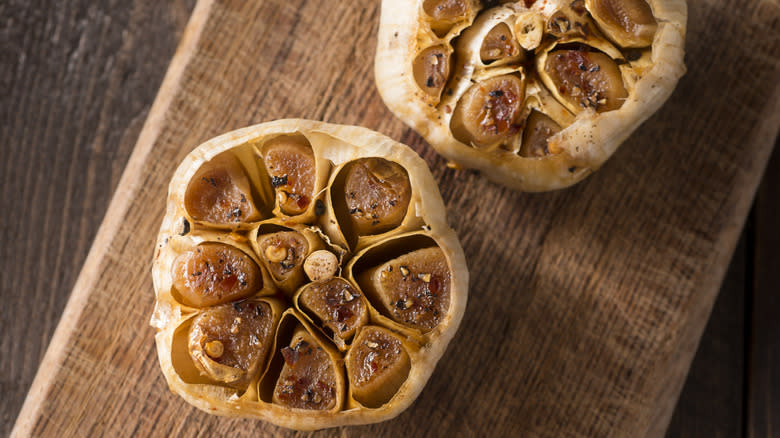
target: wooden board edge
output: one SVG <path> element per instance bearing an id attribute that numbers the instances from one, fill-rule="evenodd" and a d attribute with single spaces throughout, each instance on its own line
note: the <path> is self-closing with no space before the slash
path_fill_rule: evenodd
<path id="1" fill-rule="evenodd" d="M 741 231 L 744 227 L 751 207 L 754 201 L 776 144 L 780 128 L 780 87 L 776 87 L 773 91 L 775 105 L 767 114 L 772 114 L 756 126 L 758 134 L 756 138 L 772 138 L 773 132 L 775 140 L 766 145 L 756 145 L 764 148 L 756 157 L 752 167 L 744 170 L 741 183 L 750 187 L 751 197 L 738 197 L 735 201 L 736 222 L 727 225 L 724 236 L 727 241 L 727 251 L 722 251 L 712 265 L 717 271 L 710 278 L 701 299 L 692 301 L 693 306 L 699 305 L 699 309 L 691 309 L 701 317 L 689 318 L 689 323 L 685 326 L 677 344 L 678 354 L 670 358 L 669 365 L 663 368 L 670 371 L 656 395 L 652 413 L 648 427 L 644 428 L 646 437 L 661 437 L 665 436 L 707 323 L 734 253 Z"/>
<path id="2" fill-rule="evenodd" d="M 183 74 L 193 55 L 213 5 L 213 0 L 198 0 L 190 17 L 143 127 L 101 224 L 57 326 L 11 432 L 10 437 L 25 437 L 31 435 L 46 396 L 53 384 L 59 367 L 65 359 L 68 342 L 75 330 L 90 293 L 97 278 L 102 260 L 110 248 L 114 231 L 119 228 L 135 194 L 140 188 L 137 176 L 142 173 L 145 161 L 159 135 L 167 112 L 179 87 Z"/>

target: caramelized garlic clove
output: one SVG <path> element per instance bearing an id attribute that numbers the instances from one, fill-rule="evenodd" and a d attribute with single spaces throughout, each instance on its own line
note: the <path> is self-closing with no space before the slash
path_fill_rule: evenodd
<path id="1" fill-rule="evenodd" d="M 300 231 L 281 231 L 263 235 L 257 237 L 257 251 L 263 263 L 279 287 L 288 293 L 293 291 L 305 281 L 303 274 L 303 262 L 311 250 L 308 241 Z"/>
<path id="2" fill-rule="evenodd" d="M 431 21 L 431 28 L 437 36 L 444 36 L 457 22 L 466 20 L 471 13 L 472 9 L 468 0 L 424 0 L 422 6 L 424 13 L 428 16 Z"/>
<path id="3" fill-rule="evenodd" d="M 279 316 L 268 302 L 250 300 L 220 305 L 206 309 L 194 318 L 188 334 L 188 348 L 194 364 L 205 377 L 238 389 L 245 389 L 250 382 L 255 379 L 265 363 L 272 343 L 275 326 Z"/>
<path id="4" fill-rule="evenodd" d="M 338 394 L 338 381 L 334 363 L 329 355 L 314 337 L 299 325 L 295 330 L 288 346 L 281 347 L 281 353 L 284 359 L 284 364 L 274 387 L 272 403 L 289 408 L 311 410 L 330 410 L 337 408 Z"/>
<path id="5" fill-rule="evenodd" d="M 352 231 L 358 235 L 373 235 L 385 232 L 399 226 L 403 221 L 406 215 L 411 197 L 411 185 L 407 171 L 399 164 L 380 158 L 365 158 L 354 161 L 347 171 L 344 187 L 344 194 L 348 217 L 351 224 Z"/>
<path id="6" fill-rule="evenodd" d="M 615 61 L 605 54 L 578 49 L 562 49 L 552 51 L 544 57 L 540 57 L 539 61 L 545 60 L 539 73 L 548 89 L 571 111 L 575 113 L 591 108 L 599 113 L 619 109 L 628 95 L 624 85 L 621 73 Z"/>
<path id="7" fill-rule="evenodd" d="M 521 128 L 522 105 L 525 97 L 525 81 L 515 74 L 508 74 L 491 78 L 473 85 L 469 89 L 459 101 L 452 118 L 451 126 L 454 136 L 464 143 L 480 148 L 490 147 L 518 133 Z"/>
<path id="8" fill-rule="evenodd" d="M 586 6 L 601 30 L 605 33 L 608 38 L 618 45 L 625 48 L 639 48 L 651 46 L 658 25 L 649 4 L 645 0 L 585 0 Z"/>
<path id="9" fill-rule="evenodd" d="M 308 315 L 312 315 L 320 326 L 324 326 L 331 332 L 334 342 L 341 350 L 353 336 L 357 330 L 368 322 L 368 311 L 359 290 L 346 280 L 339 277 L 334 277 L 327 280 L 310 283 L 303 287 L 298 293 L 295 300 L 302 311 Z"/>
<path id="10" fill-rule="evenodd" d="M 194 175 L 187 186 L 184 196 L 184 207 L 190 217 L 194 220 L 218 226 L 234 226 L 239 223 L 260 220 L 260 214 L 254 203 L 249 179 L 237 158 L 229 153 L 222 153 L 202 165 Z"/>
<path id="11" fill-rule="evenodd" d="M 451 274 L 444 252 L 439 247 L 430 247 L 416 250 L 400 256 L 359 274 L 358 282 L 374 305 L 380 307 L 382 313 L 401 325 L 426 332 L 435 328 L 447 313 L 449 307 Z"/>
<path id="12" fill-rule="evenodd" d="M 480 60 L 485 64 L 489 64 L 495 61 L 519 56 L 521 53 L 519 46 L 508 25 L 502 22 L 493 27 L 487 34 L 482 43 L 480 50 Z"/>
<path id="13" fill-rule="evenodd" d="M 207 242 L 198 245 L 191 249 L 180 254 L 173 263 L 171 273 L 173 280 L 173 285 L 180 295 L 185 304 L 199 308 L 221 304 L 251 296 L 263 289 L 263 278 L 261 269 L 251 257 L 237 248 L 223 243 Z"/>
<path id="14" fill-rule="evenodd" d="M 449 78 L 452 62 L 450 52 L 447 46 L 441 45 L 425 48 L 413 61 L 413 74 L 415 81 L 421 90 L 433 98 L 437 103 L 441 93 Z"/>
<path id="15" fill-rule="evenodd" d="M 352 398 L 364 406 L 370 408 L 378 408 L 391 400 L 408 377 L 411 366 L 410 358 L 400 338 L 395 334 L 386 329 L 375 326 L 366 326 L 359 333 L 345 358 L 345 362 Z"/>
<path id="16" fill-rule="evenodd" d="M 279 136 L 267 142 L 263 147 L 263 157 L 270 180 L 271 186 L 275 189 L 277 207 L 283 214 L 291 216 L 303 214 L 314 201 L 317 169 L 314 153 L 311 146 L 303 136 Z"/>
<path id="17" fill-rule="evenodd" d="M 548 139 L 559 132 L 562 128 L 552 118 L 538 111 L 533 110 L 527 119 L 523 134 L 522 146 L 519 151 L 519 155 L 525 157 L 535 157 L 540 158 L 551 154 L 548 143 Z"/>

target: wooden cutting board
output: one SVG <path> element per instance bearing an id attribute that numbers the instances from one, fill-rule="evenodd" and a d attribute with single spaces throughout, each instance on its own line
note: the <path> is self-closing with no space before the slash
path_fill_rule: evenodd
<path id="1" fill-rule="evenodd" d="M 227 436 L 294 435 L 263 422 L 214 417 L 194 409 L 169 392 L 158 366 L 149 319 L 154 302 L 150 271 L 154 241 L 163 213 L 167 183 L 179 161 L 194 147 L 219 133 L 276 118 L 301 117 L 369 127 L 412 146 L 426 159 L 440 185 L 452 225 L 460 236 L 471 271 L 470 301 L 463 324 L 418 401 L 396 419 L 376 425 L 329 430 L 317 435 L 439 436 L 658 436 L 663 434 L 780 125 L 780 11 L 773 0 L 698 0 L 689 7 L 687 73 L 669 102 L 638 131 L 599 172 L 571 190 L 542 194 L 517 194 L 489 183 L 474 172 L 450 170 L 423 140 L 390 114 L 372 84 L 379 1 L 325 2 L 300 0 L 232 1 L 199 0 L 14 429 L 13 435 L 56 436 Z"/>

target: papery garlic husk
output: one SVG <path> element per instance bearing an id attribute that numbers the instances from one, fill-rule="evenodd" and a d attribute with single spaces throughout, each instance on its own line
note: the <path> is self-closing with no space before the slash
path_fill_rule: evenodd
<path id="1" fill-rule="evenodd" d="M 308 226 L 286 222 L 279 219 L 274 218 L 257 225 L 249 234 L 249 241 L 253 249 L 272 279 L 277 288 L 290 296 L 306 281 L 303 265 L 306 258 L 315 251 L 325 248 L 326 244 L 316 229 Z M 292 250 L 289 246 L 291 239 L 299 239 L 303 250 L 298 252 Z M 282 244 L 275 247 L 269 240 L 278 233 L 283 233 Z M 277 247 L 277 251 L 272 250 Z"/>
<path id="2" fill-rule="evenodd" d="M 477 13 L 468 23 L 465 17 L 446 34 L 431 38 L 435 33 L 422 9 L 423 0 L 384 0 L 382 4 L 375 69 L 378 90 L 391 111 L 418 132 L 444 157 L 462 167 L 479 169 L 489 179 L 519 191 L 543 191 L 563 188 L 580 181 L 601 166 L 630 134 L 664 103 L 685 71 L 683 60 L 687 10 L 685 0 L 647 0 L 657 26 L 647 25 L 639 32 L 646 39 L 652 30 L 652 44 L 646 47 L 621 37 L 605 23 L 603 15 L 594 20 L 589 11 L 596 11 L 595 1 L 561 0 L 505 2 L 486 10 L 483 3 L 474 3 Z M 474 85 L 495 76 L 495 71 L 516 65 L 526 78 L 526 99 L 530 99 L 530 83 L 538 83 L 571 114 L 570 118 L 547 113 L 531 104 L 524 104 L 523 121 L 512 120 L 518 126 L 488 145 L 476 143 L 452 130 L 452 122 L 459 102 Z M 552 52 L 586 46 L 589 53 L 602 54 L 615 62 L 622 78 L 625 95 L 616 95 L 621 105 L 602 105 L 603 96 L 595 99 L 595 108 L 585 109 L 567 100 L 535 66 Z M 438 100 L 433 101 L 414 76 L 413 64 L 416 57 L 435 45 L 455 60 Z M 509 57 L 486 64 L 480 55 L 484 37 L 500 23 L 506 24 L 524 53 L 516 59 Z M 523 133 L 531 107 L 554 121 L 559 126 L 543 145 L 522 148 Z M 571 119 L 561 125 L 560 119 Z"/>
<path id="3" fill-rule="evenodd" d="M 447 224 L 444 205 L 435 182 L 424 161 L 408 147 L 367 129 L 302 120 L 282 120 L 233 131 L 204 143 L 186 157 L 171 179 L 165 216 L 156 243 L 152 270 L 156 301 L 151 323 L 157 330 L 156 341 L 161 368 L 171 390 L 199 409 L 218 415 L 259 419 L 292 429 L 305 430 L 378 422 L 393 418 L 411 405 L 423 388 L 456 331 L 465 311 L 468 281 L 465 257 L 454 232 Z M 390 254 L 401 256 L 420 247 L 440 247 L 450 272 L 449 302 L 436 326 L 426 331 L 400 324 L 375 308 L 355 280 L 349 265 L 364 271 L 371 268 L 372 257 Z M 247 176 L 248 186 L 242 181 L 243 190 L 257 196 L 259 216 L 237 215 L 239 221 L 227 225 L 195 220 L 186 210 L 186 192 L 193 178 L 210 185 L 209 175 L 197 172 L 206 163 L 218 163 L 237 157 Z M 344 363 L 356 337 L 368 326 L 401 341 L 409 362 L 398 362 L 403 373 L 376 380 L 385 384 L 351 395 Z M 311 202 L 297 210 L 274 200 L 281 188 L 300 195 L 304 186 L 311 195 Z M 282 157 L 291 161 L 270 169 L 263 160 L 273 142 L 281 142 Z M 287 261 L 290 248 L 296 249 L 294 273 L 280 276 L 269 260 Z M 321 376 L 325 386 L 295 388 L 293 377 Z M 339 309 L 345 317 L 360 302 L 362 314 L 346 327 L 337 326 Z M 245 348 L 249 345 L 268 346 L 266 324 L 275 326 L 270 353 Z M 369 210 L 367 215 L 348 216 L 343 205 Z M 279 232 L 279 242 L 264 246 L 263 237 Z M 376 198 L 356 196 L 368 186 Z M 279 171 L 302 176 L 300 185 Z M 357 195 L 347 204 L 345 186 Z M 230 199 L 241 199 L 239 191 L 231 191 Z M 272 320 L 257 319 L 268 310 Z M 192 301 L 196 291 L 207 298 Z M 328 318 L 327 311 L 336 311 L 336 318 Z M 189 288 L 184 296 L 178 288 Z"/>

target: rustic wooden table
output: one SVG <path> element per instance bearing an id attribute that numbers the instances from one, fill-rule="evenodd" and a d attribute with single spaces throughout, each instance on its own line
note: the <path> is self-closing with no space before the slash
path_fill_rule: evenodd
<path id="1" fill-rule="evenodd" d="M 2 244 L 0 251 L 0 331 L 0 355 L 5 370 L 0 378 L 0 436 L 10 432 L 75 281 L 192 10 L 195 0 L 158 1 L 146 0 L 93 2 L 85 0 L 65 2 L 11 0 L 0 4 L 0 88 L 2 92 L 0 164 Z M 667 436 L 770 436 L 780 430 L 780 281 L 780 152 L 775 151 L 691 368 L 668 431 Z M 775 19 L 767 30 L 770 40 L 778 41 L 778 2 L 762 1 Z"/>

